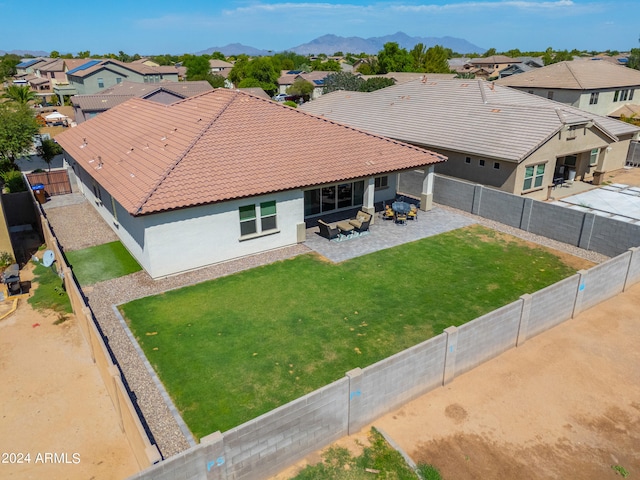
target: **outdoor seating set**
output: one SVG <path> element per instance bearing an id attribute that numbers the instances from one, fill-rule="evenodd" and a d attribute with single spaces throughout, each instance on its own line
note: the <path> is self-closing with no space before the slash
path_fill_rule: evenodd
<path id="1" fill-rule="evenodd" d="M 369 226 L 371 219 L 371 214 L 362 211 L 358 211 L 356 216 L 354 219 L 346 220 L 331 224 L 327 223 L 322 220 L 318 220 L 319 234 L 331 241 L 331 240 L 340 241 L 360 236 L 369 232 Z"/>
<path id="2" fill-rule="evenodd" d="M 383 220 L 392 220 L 397 224 L 402 225 L 406 225 L 408 220 L 417 220 L 418 210 L 417 206 L 403 201 L 397 201 L 390 205 L 385 203 L 381 216 Z"/>

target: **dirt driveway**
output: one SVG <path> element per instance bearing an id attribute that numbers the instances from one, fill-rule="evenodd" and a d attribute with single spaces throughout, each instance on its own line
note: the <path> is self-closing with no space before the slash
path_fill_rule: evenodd
<path id="1" fill-rule="evenodd" d="M 137 472 L 139 468 L 126 437 L 119 428 L 115 410 L 74 318 L 56 326 L 52 323 L 58 318 L 53 313 L 47 316 L 33 310 L 25 299 L 20 301 L 16 311 L 0 322 L 0 478 L 25 479 L 123 479 Z M 22 280 L 30 280 L 25 273 L 21 272 Z M 26 453 L 31 457 L 26 463 Z"/>
<path id="2" fill-rule="evenodd" d="M 596 480 L 622 478 L 611 466 L 622 466 L 629 474 L 629 478 L 640 478 L 640 283 L 628 291 L 581 314 L 453 380 L 449 385 L 435 390 L 374 422 L 375 426 L 385 431 L 417 462 L 429 463 L 437 467 L 445 480 L 484 479 L 524 479 L 531 480 L 564 479 Z M 307 462 L 315 463 L 321 457 L 316 453 L 276 478 L 289 478 Z M 337 442 L 353 450 L 354 440 L 364 440 L 363 432 Z"/>

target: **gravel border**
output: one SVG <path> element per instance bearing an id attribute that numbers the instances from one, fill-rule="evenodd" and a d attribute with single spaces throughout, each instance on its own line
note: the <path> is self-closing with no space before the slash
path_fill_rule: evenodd
<path id="1" fill-rule="evenodd" d="M 185 426 L 165 391 L 123 320 L 119 320 L 116 306 L 137 299 L 232 274 L 237 272 L 288 259 L 312 251 L 306 245 L 300 244 L 253 255 L 154 281 L 143 271 L 83 288 L 89 304 L 127 382 L 134 395 L 155 443 L 165 459 L 188 449 L 193 443 L 193 438 L 183 430 Z M 104 243 L 113 239 L 114 233 L 89 203 L 84 203 L 55 208 L 47 211 L 47 216 L 60 242 L 66 249 L 71 250 Z M 607 260 L 606 256 L 556 241 L 449 207 L 438 204 L 436 208 L 473 219 L 477 223 L 520 238 L 597 263 Z"/>

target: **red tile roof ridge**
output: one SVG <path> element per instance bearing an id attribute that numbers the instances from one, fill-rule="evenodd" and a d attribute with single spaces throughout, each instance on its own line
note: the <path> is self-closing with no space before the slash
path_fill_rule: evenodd
<path id="1" fill-rule="evenodd" d="M 164 173 L 159 177 L 155 184 L 140 202 L 135 207 L 137 212 L 140 213 L 144 205 L 150 199 L 160 186 L 187 155 L 209 129 L 222 115 L 242 92 L 231 92 L 235 95 L 228 100 L 226 104 L 220 110 L 217 114 L 212 117 L 210 121 L 205 124 L 199 133 L 195 136 L 187 147 L 177 159 L 171 163 Z M 200 96 L 211 92 L 202 92 L 204 93 L 196 96 Z M 174 103 L 180 103 L 181 101 Z"/>

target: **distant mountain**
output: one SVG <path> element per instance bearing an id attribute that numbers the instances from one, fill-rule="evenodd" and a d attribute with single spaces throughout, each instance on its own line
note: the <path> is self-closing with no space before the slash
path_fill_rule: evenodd
<path id="1" fill-rule="evenodd" d="M 4 56 L 6 54 L 13 54 L 17 55 L 21 57 L 29 56 L 36 57 L 48 57 L 50 52 L 41 51 L 21 50 L 14 50 L 8 51 L 0 50 L 0 56 Z"/>
<path id="2" fill-rule="evenodd" d="M 261 50 L 250 46 L 246 46 L 238 43 L 230 44 L 223 47 L 211 47 L 205 50 L 195 53 L 195 55 L 211 54 L 216 51 L 220 52 L 226 56 L 236 56 L 241 54 L 245 54 L 251 56 L 267 56 L 272 54 L 272 51 L 265 50 Z"/>
<path id="3" fill-rule="evenodd" d="M 395 42 L 402 48 L 409 50 L 419 43 L 424 44 L 427 48 L 439 45 L 459 53 L 483 53 L 487 50 L 463 39 L 452 37 L 412 37 L 400 32 L 391 35 L 364 39 L 360 37 L 342 37 L 334 35 L 325 35 L 309 42 L 289 49 L 296 53 L 304 55 L 325 53 L 329 55 L 339 51 L 345 53 L 349 52 L 354 54 L 361 53 L 374 54 L 382 50 L 384 43 Z"/>

